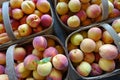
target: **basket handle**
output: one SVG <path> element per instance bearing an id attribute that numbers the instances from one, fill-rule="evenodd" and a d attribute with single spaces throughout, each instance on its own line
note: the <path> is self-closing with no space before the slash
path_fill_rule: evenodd
<path id="1" fill-rule="evenodd" d="M 9 37 L 13 42 L 14 40 L 15 42 L 16 38 L 13 32 L 10 21 L 9 12 L 9 1 L 5 1 L 7 2 L 3 2 L 2 6 L 2 10 L 3 20 L 5 27 L 7 33 Z"/>
<path id="2" fill-rule="evenodd" d="M 10 46 L 7 51 L 6 54 L 6 73 L 8 74 L 9 80 L 18 80 L 17 77 L 14 66 L 14 62 L 13 53 L 15 48 L 17 44 Z"/>
<path id="3" fill-rule="evenodd" d="M 120 52 L 120 38 L 113 28 L 112 29 L 111 25 L 104 23 L 99 25 L 101 26 L 108 31 L 110 35 L 111 35 L 113 39 L 115 44 L 116 44 L 117 47 L 119 52 Z"/>
<path id="4" fill-rule="evenodd" d="M 102 8 L 103 6 L 102 10 L 103 8 L 102 13 L 102 20 L 106 20 L 108 17 L 109 8 L 108 7 L 108 0 L 102 0 Z"/>

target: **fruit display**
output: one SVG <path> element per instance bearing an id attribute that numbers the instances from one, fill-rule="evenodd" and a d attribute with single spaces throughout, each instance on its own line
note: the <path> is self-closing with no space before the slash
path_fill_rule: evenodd
<path id="1" fill-rule="evenodd" d="M 7 72 L 6 69 L 6 53 L 5 55 L 6 51 L 0 51 L 0 79 L 3 80 L 9 80 L 8 75 L 5 73 Z"/>
<path id="2" fill-rule="evenodd" d="M 11 55 L 12 54 L 14 59 L 14 63 L 12 64 L 11 63 L 13 62 L 9 62 L 9 60 L 6 61 L 9 65 L 7 66 L 9 71 L 15 70 L 16 76 L 18 79 L 19 80 L 28 80 L 28 78 L 30 78 L 34 80 L 51 80 L 49 79 L 56 80 L 64 80 L 66 78 L 68 71 L 68 60 L 66 56 L 65 49 L 63 46 L 63 45 L 58 38 L 52 35 L 46 35 L 42 36 L 37 36 L 30 40 L 30 42 L 23 45 L 19 45 L 15 46 L 14 45 L 13 52 L 11 51 Z M 5 58 L 7 59 L 10 57 L 9 47 L 6 55 L 8 55 L 9 56 Z M 12 74 L 8 72 L 7 74 L 10 76 L 14 76 Z M 15 65 L 12 68 L 10 65 L 14 65 L 13 64 Z"/>
<path id="3" fill-rule="evenodd" d="M 56 2 L 55 6 L 56 14 L 58 18 L 58 19 L 63 26 L 63 28 L 67 31 L 73 31 L 78 29 L 82 27 L 84 27 L 88 25 L 103 21 L 104 20 L 106 20 L 106 18 L 103 17 L 107 17 L 108 20 L 109 19 L 114 18 L 119 16 L 120 14 L 120 8 L 118 7 L 119 5 L 119 0 L 107 0 L 107 3 L 105 3 L 105 0 L 55 0 L 55 4 Z M 107 9 L 104 9 L 105 8 Z"/>
<path id="4" fill-rule="evenodd" d="M 85 28 L 82 28 L 78 30 L 73 32 L 69 35 L 68 36 L 65 43 L 65 47 L 67 48 L 68 57 L 70 60 L 71 68 L 75 74 L 73 73 L 79 77 L 73 79 L 77 79 L 81 78 L 89 80 L 89 79 L 91 80 L 93 76 L 94 78 L 92 79 L 102 78 L 109 77 L 113 75 L 117 75 L 116 71 L 118 70 L 118 71 L 120 70 L 119 67 L 120 60 L 119 53 L 120 49 L 119 47 L 120 45 L 118 44 L 120 39 L 119 35 L 120 33 L 119 29 L 120 29 L 119 23 L 120 19 L 116 19 L 111 23 L 109 24 L 105 23 L 101 23 L 93 25 L 91 25 Z M 71 73 L 72 75 L 72 72 Z"/>
<path id="5" fill-rule="evenodd" d="M 8 35 L 11 35 L 7 33 L 11 30 L 5 30 L 9 27 L 8 26 L 12 28 L 12 32 L 11 33 L 15 38 L 16 39 L 12 42 L 16 42 L 14 41 L 19 40 L 23 38 L 24 39 L 32 37 L 36 35 L 45 34 L 52 34 L 51 30 L 53 25 L 53 14 L 51 6 L 49 2 L 50 1 L 44 0 L 16 0 L 18 1 L 14 0 L 9 0 L 11 1 L 5 2 L 3 2 L 2 7 L 0 9 L 0 44 L 2 48 L 3 45 L 1 44 L 8 44 L 10 43 L 6 43 L 11 41 L 11 36 Z M 3 10 L 6 10 L 7 9 L 6 7 L 3 7 L 7 5 L 5 3 L 8 3 L 9 6 L 8 6 L 8 13 L 7 13 Z M 7 22 L 6 18 L 7 16 L 3 14 L 7 14 L 8 14 L 8 19 L 9 19 Z M 10 22 L 10 25 L 6 23 Z M 4 9 L 2 8 L 6 8 L 6 9 Z M 8 25 L 7 27 L 5 26 Z"/>

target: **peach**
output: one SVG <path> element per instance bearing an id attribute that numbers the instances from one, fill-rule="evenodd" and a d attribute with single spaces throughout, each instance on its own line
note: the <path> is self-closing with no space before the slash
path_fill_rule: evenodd
<path id="1" fill-rule="evenodd" d="M 45 37 L 41 36 L 36 36 L 38 37 L 34 37 L 32 44 L 33 44 L 33 47 L 39 51 L 44 51 L 47 47 L 47 41 Z"/>
<path id="2" fill-rule="evenodd" d="M 45 78 L 45 77 L 38 74 L 37 70 L 34 70 L 32 74 L 33 74 L 33 78 L 37 80 L 44 80 Z"/>
<path id="3" fill-rule="evenodd" d="M 20 8 L 23 1 L 24 0 L 10 0 L 10 7 L 13 8 Z"/>
<path id="4" fill-rule="evenodd" d="M 17 30 L 19 25 L 21 24 L 16 20 L 14 19 L 10 19 L 10 21 L 13 31 Z"/>
<path id="5" fill-rule="evenodd" d="M 102 36 L 102 40 L 103 42 L 108 44 L 113 43 L 113 39 L 111 35 L 110 35 L 108 31 L 104 31 Z"/>
<path id="6" fill-rule="evenodd" d="M 79 49 L 71 49 L 73 50 L 69 51 L 69 56 L 70 60 L 74 63 L 78 63 L 82 61 L 84 57 L 84 56 L 83 52 Z"/>
<path id="7" fill-rule="evenodd" d="M 88 31 L 83 31 L 85 30 L 81 31 L 80 30 L 80 34 L 84 37 L 82 38 L 87 38 L 88 37 L 87 32 Z"/>
<path id="8" fill-rule="evenodd" d="M 83 37 L 80 33 L 76 33 L 74 34 L 70 37 L 70 42 L 74 45 L 80 45 L 81 41 L 82 43 Z"/>
<path id="9" fill-rule="evenodd" d="M 0 65 L 0 75 L 5 73 L 5 67 L 2 65 Z"/>
<path id="10" fill-rule="evenodd" d="M 86 26 L 91 24 L 92 23 L 91 19 L 89 19 L 87 18 L 86 20 L 82 22 L 82 26 Z"/>
<path id="11" fill-rule="evenodd" d="M 111 44 L 106 44 L 102 45 L 99 49 L 99 53 L 101 57 L 109 60 L 113 60 L 114 59 L 118 56 L 118 52 L 117 47 Z"/>
<path id="12" fill-rule="evenodd" d="M 99 65 L 96 63 L 92 63 L 91 66 L 92 67 L 92 71 L 90 73 L 91 76 L 97 76 L 102 74 L 103 72 Z"/>
<path id="13" fill-rule="evenodd" d="M 120 19 L 117 19 L 112 22 L 112 26 L 115 31 L 119 33 L 120 31 L 120 25 L 119 27 L 120 23 Z"/>
<path id="14" fill-rule="evenodd" d="M 1 74 L 0 76 L 0 80 L 9 80 L 8 75 L 6 74 Z"/>
<path id="15" fill-rule="evenodd" d="M 39 75 L 44 76 L 48 76 L 52 70 L 52 63 L 50 61 L 46 60 L 48 61 L 45 60 L 49 58 L 42 58 L 44 59 L 40 60 L 40 62 L 37 67 L 37 71 Z"/>
<path id="16" fill-rule="evenodd" d="M 93 4 L 91 5 L 87 8 L 86 13 L 89 18 L 94 18 L 98 17 L 101 13 L 102 12 L 100 6 L 96 4 Z"/>
<path id="17" fill-rule="evenodd" d="M 89 3 L 85 3 L 83 4 L 82 2 L 81 6 L 81 10 L 82 10 L 86 11 L 87 9 L 91 4 Z"/>
<path id="18" fill-rule="evenodd" d="M 120 11 L 119 10 L 114 8 L 112 12 L 109 14 L 109 18 L 114 18 L 119 16 L 120 15 Z"/>
<path id="19" fill-rule="evenodd" d="M 80 74 L 82 76 L 88 76 L 92 70 L 92 68 L 90 64 L 88 62 L 84 61 L 80 63 L 76 68 L 76 69 L 79 75 Z"/>
<path id="20" fill-rule="evenodd" d="M 49 14 L 45 14 L 41 16 L 41 21 L 40 22 L 41 26 L 45 27 L 46 28 L 51 26 L 52 22 L 53 21 L 51 16 Z M 47 23 L 47 24 L 46 25 L 46 23 Z"/>
<path id="21" fill-rule="evenodd" d="M 43 52 L 41 51 L 36 50 L 38 49 L 33 49 L 32 52 L 32 54 L 36 56 L 40 59 L 44 58 L 43 57 Z"/>
<path id="22" fill-rule="evenodd" d="M 26 20 L 27 16 L 26 15 L 24 16 L 20 19 L 20 24 L 26 24 Z"/>
<path id="23" fill-rule="evenodd" d="M 30 77 L 29 77 L 24 80 L 34 80 L 34 78 Z"/>
<path id="24" fill-rule="evenodd" d="M 79 48 L 75 45 L 74 45 L 70 42 L 69 42 L 67 47 L 68 51 L 73 50 L 71 49 L 76 49 Z"/>
<path id="25" fill-rule="evenodd" d="M 67 3 L 63 2 L 58 2 L 56 6 L 56 12 L 60 15 L 66 15 L 64 14 L 68 13 L 68 7 Z"/>
<path id="26" fill-rule="evenodd" d="M 113 60 L 109 60 L 102 58 L 101 57 L 98 63 L 100 67 L 103 71 L 110 72 L 114 70 L 115 68 L 115 61 Z M 106 64 L 106 65 L 105 66 L 105 64 Z"/>
<path id="27" fill-rule="evenodd" d="M 84 59 L 83 60 L 91 64 L 92 63 L 95 61 L 95 57 L 94 53 L 84 53 Z"/>
<path id="28" fill-rule="evenodd" d="M 99 53 L 95 53 L 94 55 L 95 57 L 95 61 L 94 62 L 98 63 L 101 57 Z"/>
<path id="29" fill-rule="evenodd" d="M 60 45 L 56 45 L 55 47 L 59 54 L 64 54 L 65 52 L 62 46 Z"/>
<path id="30" fill-rule="evenodd" d="M 46 38 L 47 40 L 47 46 L 50 47 L 55 47 L 56 43 L 52 38 Z"/>
<path id="31" fill-rule="evenodd" d="M 28 43 L 29 44 L 24 45 L 25 50 L 26 48 L 27 55 L 32 53 L 33 49 L 34 49 L 32 44 Z"/>
<path id="32" fill-rule="evenodd" d="M 94 19 L 96 21 L 94 22 L 98 22 L 102 21 L 102 15 L 100 15 Z"/>
<path id="33" fill-rule="evenodd" d="M 94 52 L 98 53 L 99 52 L 99 48 L 104 44 L 102 40 L 98 40 L 100 41 L 96 41 L 96 47 L 94 51 Z"/>
<path id="34" fill-rule="evenodd" d="M 0 44 L 3 44 L 10 41 L 10 39 L 7 35 L 5 36 L 0 37 Z M 4 34 L 5 33 L 1 33 L 0 36 Z"/>
<path id="35" fill-rule="evenodd" d="M 69 15 L 65 14 L 66 15 L 61 15 L 60 18 L 63 23 L 67 25 L 67 21 L 69 17 Z"/>
<path id="36" fill-rule="evenodd" d="M 62 80 L 62 75 L 61 71 L 57 70 L 58 69 L 53 68 L 49 75 L 46 77 L 46 80 L 51 80 L 49 79 L 56 80 Z"/>
<path id="37" fill-rule="evenodd" d="M 38 33 L 42 31 L 43 30 L 42 26 L 39 25 L 35 28 L 33 28 L 33 33 Z"/>
<path id="38" fill-rule="evenodd" d="M 21 37 L 29 36 L 32 32 L 32 31 L 31 27 L 27 24 L 22 24 L 18 26 L 18 31 Z"/>
<path id="39" fill-rule="evenodd" d="M 13 19 L 14 19 L 18 20 L 22 18 L 24 14 L 22 10 L 18 8 L 14 8 L 16 9 L 12 9 L 12 15 Z"/>
<path id="40" fill-rule="evenodd" d="M 74 15 L 72 16 L 70 16 L 67 21 L 67 25 L 72 28 L 75 28 L 80 26 L 80 20 L 78 16 Z"/>
<path id="41" fill-rule="evenodd" d="M 81 10 L 77 13 L 76 14 L 79 18 L 81 21 L 85 21 L 87 17 L 87 15 L 85 11 L 83 10 Z"/>
<path id="42" fill-rule="evenodd" d="M 62 70 L 66 70 L 64 69 L 68 68 L 68 61 L 66 56 L 62 54 L 58 54 L 54 56 L 52 60 L 52 63 L 55 68 L 55 69 Z"/>
<path id="43" fill-rule="evenodd" d="M 0 8 L 0 22 L 4 21 L 3 20 L 2 13 L 2 8 Z"/>
<path id="44" fill-rule="evenodd" d="M 52 57 L 53 58 L 56 54 L 57 56 L 58 52 L 56 48 L 54 47 L 49 47 L 45 49 L 43 53 L 43 57 L 45 58 L 46 57 Z"/>
<path id="45" fill-rule="evenodd" d="M 38 0 L 36 4 L 37 9 L 43 13 L 46 13 L 50 11 L 50 3 L 46 0 Z"/>
<path id="46" fill-rule="evenodd" d="M 89 3 L 91 1 L 89 0 L 80 0 L 82 4 L 83 3 Z"/>
<path id="47" fill-rule="evenodd" d="M 93 4 L 97 4 L 100 5 L 101 4 L 101 0 L 91 0 L 92 5 Z"/>
<path id="48" fill-rule="evenodd" d="M 114 7 L 113 3 L 110 1 L 108 1 L 108 6 L 109 14 L 113 11 Z"/>
<path id="49" fill-rule="evenodd" d="M 0 23 L 0 34 L 6 32 L 4 24 Z"/>
<path id="50" fill-rule="evenodd" d="M 118 8 L 116 9 L 120 10 L 120 0 L 114 0 L 114 4 L 115 8 Z"/>
<path id="51" fill-rule="evenodd" d="M 35 14 L 40 17 L 44 14 L 38 10 L 36 10 L 32 13 Z"/>
<path id="52" fill-rule="evenodd" d="M 33 2 L 29 0 L 25 1 L 23 1 L 21 5 L 21 7 L 22 11 L 26 14 L 32 14 L 33 13 L 35 9 L 35 5 L 34 2 Z"/>
<path id="53" fill-rule="evenodd" d="M 27 16 L 26 21 L 26 22 L 30 27 L 35 28 L 39 25 L 41 20 L 38 15 L 34 14 L 31 14 Z"/>
<path id="54" fill-rule="evenodd" d="M 26 58 L 25 56 L 24 63 L 25 68 L 27 68 L 29 70 L 36 70 L 37 69 L 37 65 L 39 65 L 35 62 L 40 59 L 36 56 L 32 54 L 28 55 Z"/>
<path id="55" fill-rule="evenodd" d="M 25 57 L 27 54 L 26 50 L 24 49 L 26 48 L 20 47 L 16 47 L 14 50 L 14 59 L 18 61 L 23 61 Z"/>
<path id="56" fill-rule="evenodd" d="M 102 30 L 100 28 L 96 27 L 93 27 L 89 29 L 88 32 L 88 38 L 93 39 L 95 41 L 97 41 L 101 39 L 102 35 Z"/>
<path id="57" fill-rule="evenodd" d="M 26 68 L 25 67 L 23 63 L 23 62 L 19 63 L 15 68 L 16 74 L 18 78 L 25 78 L 29 76 L 31 72 L 31 71 Z"/>
<path id="58" fill-rule="evenodd" d="M 68 0 L 59 0 L 59 2 L 64 2 L 68 3 L 70 1 Z"/>
<path id="59" fill-rule="evenodd" d="M 80 45 L 80 48 L 83 52 L 88 53 L 89 53 L 95 50 L 96 46 L 95 40 L 94 42 L 93 40 L 89 38 L 85 38 L 85 40 L 84 38 Z"/>
<path id="60" fill-rule="evenodd" d="M 71 0 L 68 2 L 68 6 L 71 12 L 78 12 L 81 8 L 81 2 L 78 0 Z"/>
<path id="61" fill-rule="evenodd" d="M 0 63 L 1 65 L 5 65 L 6 63 L 6 56 L 4 52 L 0 52 Z"/>

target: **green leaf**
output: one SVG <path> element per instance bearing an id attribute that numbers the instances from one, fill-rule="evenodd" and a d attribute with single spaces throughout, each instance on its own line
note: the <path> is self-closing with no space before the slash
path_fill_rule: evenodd
<path id="1" fill-rule="evenodd" d="M 49 62 L 50 62 L 51 58 L 52 57 L 47 57 L 49 58 L 44 58 L 41 60 L 40 61 L 36 60 L 36 63 L 39 64 L 43 64 Z"/>

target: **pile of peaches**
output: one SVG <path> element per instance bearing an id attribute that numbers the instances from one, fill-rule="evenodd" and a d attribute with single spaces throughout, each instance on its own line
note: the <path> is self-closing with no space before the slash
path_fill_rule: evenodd
<path id="1" fill-rule="evenodd" d="M 10 0 L 9 3 L 10 4 L 9 9 L 9 13 L 10 21 L 12 28 L 14 34 L 16 38 L 19 38 L 28 36 L 33 34 L 36 33 L 40 32 L 45 29 L 50 27 L 52 24 L 53 20 L 51 14 L 51 10 L 50 3 L 46 0 Z M 10 41 L 10 39 L 7 34 L 5 28 L 3 21 L 4 20 L 2 16 L 2 6 L 0 9 L 0 44 L 2 44 L 6 42 Z"/>
<path id="2" fill-rule="evenodd" d="M 101 0 L 57 0 L 56 6 L 56 10 L 57 14 L 62 22 L 63 23 L 70 28 L 80 28 L 78 27 L 89 25 L 93 23 L 102 21 L 102 15 L 103 9 Z M 108 18 L 114 18 L 120 15 L 120 1 L 118 0 L 108 0 Z M 106 12 L 105 10 L 104 12 Z"/>
<path id="3" fill-rule="evenodd" d="M 106 73 L 111 72 L 116 69 L 118 68 L 119 60 L 120 62 L 119 52 L 117 47 L 114 43 L 113 37 L 112 37 L 108 31 L 98 25 L 99 26 L 94 26 L 85 30 L 79 31 L 71 35 L 68 40 L 67 44 L 68 54 L 71 62 L 74 67 L 74 68 L 79 75 L 86 76 L 98 76 Z M 112 22 L 111 26 L 117 33 L 119 37 L 120 35 L 120 19 L 117 19 Z"/>
<path id="4" fill-rule="evenodd" d="M 9 80 L 8 78 L 8 74 L 7 76 L 5 69 L 6 71 L 6 53 L 5 55 L 6 51 L 0 51 L 0 80 Z"/>
<path id="5" fill-rule="evenodd" d="M 52 38 L 43 36 L 37 36 L 35 37 L 34 37 L 31 43 L 27 43 L 26 45 L 20 46 L 16 46 L 14 50 L 14 51 L 13 55 L 14 53 L 15 67 L 15 71 L 17 76 L 19 80 L 25 80 L 29 79 L 34 80 L 63 80 L 66 76 L 67 75 L 68 63 L 67 57 L 65 56 L 65 52 L 62 46 L 62 45 L 58 44 L 60 43 L 58 42 Z"/>

